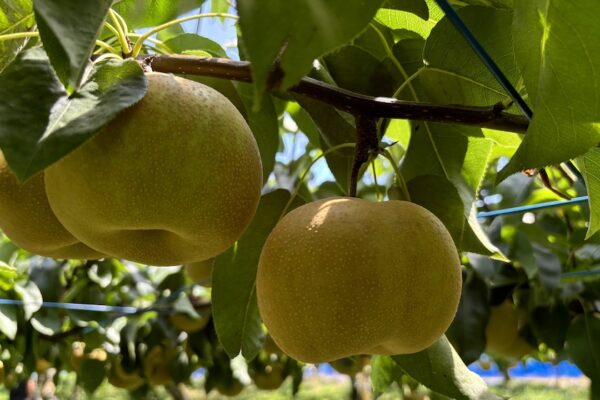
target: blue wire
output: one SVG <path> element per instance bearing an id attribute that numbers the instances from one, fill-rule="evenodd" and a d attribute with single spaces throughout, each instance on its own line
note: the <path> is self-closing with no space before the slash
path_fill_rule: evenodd
<path id="1" fill-rule="evenodd" d="M 124 314 L 134 314 L 139 313 L 142 309 L 126 306 L 113 306 L 93 304 L 67 303 L 47 302 L 42 302 L 41 307 L 46 308 L 51 308 L 82 311 L 103 312 L 107 313 L 114 312 Z M 26 304 L 23 300 L 4 299 L 0 299 L 0 305 L 15 305 L 22 306 Z M 31 302 L 27 303 L 31 305 Z"/>
<path id="2" fill-rule="evenodd" d="M 436 0 L 437 3 L 444 12 L 449 20 L 467 41 L 472 48 L 496 79 L 517 105 L 528 119 L 531 120 L 533 115 L 532 111 L 508 79 L 468 28 L 447 0 Z"/>
<path id="3" fill-rule="evenodd" d="M 481 212 L 477 214 L 477 218 L 482 218 L 493 217 L 503 215 L 519 213 L 523 213 L 535 210 L 572 205 L 580 203 L 588 202 L 588 196 L 582 196 L 566 200 L 552 201 L 530 205 L 525 206 L 521 206 L 486 212 Z"/>

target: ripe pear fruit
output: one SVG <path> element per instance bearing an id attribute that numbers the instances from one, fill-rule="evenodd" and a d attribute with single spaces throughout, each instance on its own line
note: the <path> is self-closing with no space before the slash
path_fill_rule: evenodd
<path id="1" fill-rule="evenodd" d="M 134 370 L 130 372 L 126 371 L 123 366 L 121 359 L 115 359 L 111 365 L 111 369 L 108 380 L 110 384 L 116 387 L 121 388 L 128 390 L 134 390 L 138 388 L 144 384 L 144 379 L 140 375 L 139 369 Z"/>
<path id="2" fill-rule="evenodd" d="M 270 335 L 285 353 L 302 362 L 320 363 L 360 354 L 380 354 L 385 355 L 415 353 L 433 344 L 448 328 L 457 310 L 462 282 L 459 256 L 450 234 L 438 218 L 421 206 L 404 201 L 371 202 L 363 199 L 334 197 L 307 204 L 292 211 L 279 222 L 266 240 L 260 257 L 257 276 L 257 294 L 259 310 Z"/>
<path id="3" fill-rule="evenodd" d="M 261 390 L 274 390 L 280 387 L 286 378 L 285 364 L 280 361 L 270 363 L 268 364 L 263 364 L 258 368 L 249 369 L 249 374 L 257 388 Z"/>
<path id="4" fill-rule="evenodd" d="M 94 259 L 101 258 L 102 254 L 83 244 L 64 228 L 53 213 L 47 198 L 44 185 L 44 174 L 38 174 L 23 184 L 19 183 L 7 164 L 4 156 L 0 151 L 0 229 L 18 246 L 30 252 L 43 256 L 64 259 Z"/>
<path id="5" fill-rule="evenodd" d="M 212 284 L 212 275 L 213 267 L 215 260 L 214 258 L 209 258 L 211 259 L 196 262 L 185 265 L 185 269 L 188 276 L 192 281 L 206 287 L 210 287 Z"/>
<path id="6" fill-rule="evenodd" d="M 210 309 L 203 312 L 200 312 L 198 318 L 193 318 L 185 313 L 175 313 L 170 315 L 169 318 L 170 323 L 178 329 L 185 332 L 192 333 L 197 332 L 205 328 L 209 322 L 211 318 L 211 314 Z"/>
<path id="7" fill-rule="evenodd" d="M 161 73 L 148 73 L 148 92 L 140 102 L 122 112 L 88 141 L 46 170 L 46 189 L 51 206 L 58 218 L 73 235 L 93 248 L 116 257 L 152 265 L 179 265 L 211 258 L 229 248 L 243 233 L 256 211 L 262 185 L 262 168 L 258 148 L 251 131 L 243 117 L 229 100 L 214 89 L 193 81 Z"/>
<path id="8" fill-rule="evenodd" d="M 149 384 L 152 386 L 164 385 L 173 381 L 169 370 L 169 364 L 172 359 L 172 354 L 166 349 L 159 345 L 157 345 L 150 349 L 143 361 L 144 370 L 144 374 Z"/>
<path id="9" fill-rule="evenodd" d="M 519 331 L 526 324 L 526 314 L 522 311 L 517 309 L 511 301 L 505 301 L 499 305 L 491 307 L 490 312 L 490 316 L 486 330 L 486 352 L 497 356 L 520 359 L 535 350 L 526 340 L 519 335 Z"/>

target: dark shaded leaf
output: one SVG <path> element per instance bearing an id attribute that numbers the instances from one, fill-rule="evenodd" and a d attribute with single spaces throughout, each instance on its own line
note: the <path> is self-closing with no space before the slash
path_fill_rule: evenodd
<path id="1" fill-rule="evenodd" d="M 502 398 L 489 392 L 487 386 L 481 377 L 470 371 L 460 358 L 446 337 L 442 336 L 439 340 L 427 349 L 414 354 L 401 355 L 392 357 L 407 374 L 432 390 L 449 397 L 460 400 L 498 400 Z"/>
<path id="2" fill-rule="evenodd" d="M 256 214 L 252 222 L 243 235 L 234 246 L 216 258 L 214 268 L 212 284 L 213 319 L 219 340 L 231 358 L 236 357 L 240 353 L 247 359 L 253 359 L 260 349 L 263 335 L 256 297 L 255 283 L 259 257 L 265 240 L 278 221 L 290 197 L 290 193 L 285 190 L 277 190 L 262 197 Z"/>
<path id="3" fill-rule="evenodd" d="M 89 61 L 90 56 L 95 46 L 97 36 L 101 32 L 104 21 L 113 0 L 102 0 L 81 2 L 77 0 L 34 0 L 35 17 L 42 42 L 56 73 L 66 87 L 78 88 L 85 69 Z"/>
<path id="4" fill-rule="evenodd" d="M 282 74 L 281 88 L 286 89 L 295 84 L 311 70 L 313 60 L 337 48 L 359 34 L 373 17 L 384 0 L 371 0 L 367 2 L 350 2 L 343 0 L 331 0 L 327 2 L 316 0 L 290 0 L 286 1 L 272 0 L 265 1 L 245 0 L 237 4 L 244 44 L 248 55 L 252 63 L 252 72 L 257 92 L 262 93 L 267 86 L 268 77 L 275 60 L 279 57 Z"/>
<path id="5" fill-rule="evenodd" d="M 134 60 L 124 61 L 111 59 L 94 66 L 89 79 L 69 97 L 54 74 L 46 56 L 42 49 L 37 48 L 21 53 L 17 58 L 0 76 L 0 91 L 4 94 L 0 100 L 0 145 L 9 165 L 19 180 L 24 181 L 47 167 L 80 145 L 116 116 L 119 112 L 140 100 L 145 93 L 147 83 L 141 67 Z"/>
<path id="6" fill-rule="evenodd" d="M 486 342 L 485 332 L 489 317 L 489 290 L 484 280 L 475 272 L 468 270 L 463 270 L 463 284 L 461 297 L 457 313 L 452 323 L 446 333 L 449 340 L 465 363 L 469 364 L 479 359 L 485 348 Z"/>

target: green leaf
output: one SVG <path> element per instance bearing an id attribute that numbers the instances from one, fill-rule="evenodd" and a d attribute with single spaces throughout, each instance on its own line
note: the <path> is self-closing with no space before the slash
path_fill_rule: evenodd
<path id="1" fill-rule="evenodd" d="M 112 59 L 95 65 L 88 80 L 75 92 L 69 98 L 54 74 L 42 49 L 37 48 L 21 53 L 17 58 L 0 76 L 0 92 L 4 94 L 0 100 L 0 145 L 10 167 L 20 181 L 24 181 L 47 167 L 80 145 L 123 110 L 140 100 L 145 93 L 147 83 L 141 67 L 133 60 L 123 61 Z"/>
<path id="2" fill-rule="evenodd" d="M 90 56 L 95 46 L 96 39 L 102 29 L 105 18 L 113 0 L 102 0 L 81 2 L 77 0 L 34 0 L 35 17 L 42 42 L 50 60 L 59 78 L 66 87 L 78 88 L 85 69 L 89 61 Z"/>
<path id="3" fill-rule="evenodd" d="M 33 314 L 41 308 L 43 300 L 42 295 L 37 285 L 33 281 L 29 281 L 21 282 L 23 281 L 15 283 L 14 289 L 19 298 L 24 302 L 23 307 L 25 320 L 29 320 Z"/>
<path id="4" fill-rule="evenodd" d="M 420 74 L 420 79 L 430 100 L 437 103 L 452 104 L 465 104 L 489 106 L 507 98 L 506 93 L 486 67 L 450 21 L 445 17 L 432 30 L 425 45 L 423 57 L 427 65 L 426 69 Z M 457 11 L 461 18 L 498 65 L 510 81 L 516 84 L 520 76 L 514 57 L 512 39 L 510 34 L 497 35 L 513 23 L 511 11 L 484 7 L 466 7 Z M 447 57 L 450 51 L 453 57 Z"/>
<path id="5" fill-rule="evenodd" d="M 84 358 L 81 362 L 77 376 L 77 384 L 84 388 L 87 394 L 92 394 L 100 387 L 106 376 L 106 361 L 88 358 Z"/>
<path id="6" fill-rule="evenodd" d="M 457 247 L 461 244 L 465 221 L 464 214 L 464 206 L 462 200 L 453 184 L 448 180 L 443 177 L 436 175 L 422 175 L 414 178 L 407 183 L 408 190 L 410 195 L 411 201 L 426 208 L 438 217 L 444 224 L 450 233 Z"/>
<path id="7" fill-rule="evenodd" d="M 316 147 L 320 147 L 320 135 L 318 130 L 316 126 L 308 113 L 296 102 L 289 102 L 287 106 L 286 110 L 289 114 L 294 120 L 298 126 L 300 131 L 305 134 L 311 144 Z"/>
<path id="8" fill-rule="evenodd" d="M 397 10 L 405 11 L 416 15 L 425 21 L 429 19 L 429 9 L 426 0 L 388 0 L 383 4 L 382 8 Z"/>
<path id="9" fill-rule="evenodd" d="M 389 356 L 383 356 L 377 355 L 372 357 L 371 362 L 371 381 L 373 389 L 376 393 L 382 393 L 386 391 L 391 384 L 400 380 L 404 372 L 393 358 Z"/>
<path id="10" fill-rule="evenodd" d="M 394 67 L 392 63 L 385 59 L 381 62 L 370 53 L 357 46 L 352 45 L 345 46 L 334 53 L 325 57 L 324 62 L 327 69 L 338 86 L 362 94 L 374 96 L 392 96 L 397 87 L 403 82 L 403 79 Z"/>
<path id="11" fill-rule="evenodd" d="M 309 115 L 320 134 L 320 147 L 325 151 L 331 148 L 344 143 L 355 143 L 356 129 L 353 121 L 350 120 L 351 116 L 345 114 L 330 106 L 315 100 L 303 97 L 296 97 L 296 100 Z M 341 189 L 345 192 L 348 187 L 354 153 L 352 149 L 344 149 L 332 152 L 325 156 L 327 163 L 337 182 Z"/>
<path id="12" fill-rule="evenodd" d="M 49 309 L 42 309 L 34 314 L 30 320 L 31 326 L 38 332 L 45 335 L 50 336 L 60 333 L 62 329 L 62 317 L 59 310 Z"/>
<path id="13" fill-rule="evenodd" d="M 471 270 L 463 270 L 463 281 L 462 292 L 457 313 L 452 323 L 446 333 L 449 340 L 452 344 L 463 361 L 467 364 L 469 364 L 479 359 L 485 348 L 486 342 L 485 332 L 489 317 L 489 290 L 486 283 L 478 274 Z"/>
<path id="14" fill-rule="evenodd" d="M 567 308 L 563 303 L 557 303 L 553 305 L 543 305 L 535 306 L 529 316 L 529 323 L 535 335 L 540 341 L 545 343 L 551 348 L 555 350 L 563 349 L 569 327 L 571 317 Z"/>
<path id="15" fill-rule="evenodd" d="M 159 25 L 174 19 L 183 14 L 195 9 L 199 9 L 205 0 L 121 0 L 112 8 L 125 18 L 130 28 L 135 28 L 150 27 Z"/>
<path id="16" fill-rule="evenodd" d="M 263 181 L 266 182 L 275 165 L 275 156 L 279 147 L 279 127 L 277 113 L 273 99 L 269 96 L 263 96 L 260 101 L 260 108 L 256 110 L 253 106 L 253 92 L 251 84 L 238 83 L 236 87 L 246 110 L 248 123 L 253 133 L 258 145 L 261 156 L 263 171 Z"/>
<path id="17" fill-rule="evenodd" d="M 513 9 L 514 0 L 450 0 L 450 2 L 461 6 L 465 4 L 482 6 L 509 9 Z"/>
<path id="18" fill-rule="evenodd" d="M 429 388 L 443 395 L 460 400 L 464 399 L 473 400 L 498 400 L 502 398 L 489 392 L 487 386 L 481 377 L 470 371 L 460 358 L 446 337 L 442 336 L 439 340 L 427 349 L 414 354 L 401 355 L 392 357 L 403 370 L 413 378 Z"/>
<path id="19" fill-rule="evenodd" d="M 16 268 L 9 265 L 4 262 L 0 262 L 0 289 L 4 291 L 8 291 L 13 288 L 16 279 L 18 275 Z"/>
<path id="20" fill-rule="evenodd" d="M 555 254 L 547 247 L 536 243 L 532 243 L 533 253 L 539 273 L 541 283 L 546 287 L 550 289 L 558 289 L 560 285 L 560 281 L 562 269 L 562 263 L 559 257 Z"/>
<path id="21" fill-rule="evenodd" d="M 330 0 L 326 2 L 318 0 L 289 0 L 285 1 L 275 0 L 244 0 L 237 4 L 244 44 L 249 58 L 252 62 L 252 72 L 258 94 L 262 93 L 266 88 L 270 72 L 276 59 L 279 59 L 282 72 L 281 89 L 287 89 L 295 84 L 310 71 L 314 59 L 328 53 L 354 38 L 366 27 L 384 0 L 375 0 L 356 2 L 349 2 L 345 0 Z"/>
<path id="22" fill-rule="evenodd" d="M 571 321 L 571 324 L 567 334 L 567 338 L 566 349 L 571 359 L 592 382 L 600 383 L 600 343 L 597 339 L 600 335 L 600 319 L 589 313 L 577 317 Z"/>
<path id="23" fill-rule="evenodd" d="M 586 235 L 586 239 L 589 239 L 592 235 L 600 230 L 600 148 L 594 147 L 577 159 L 577 164 L 584 178 L 589 199 L 589 203 L 590 215 L 588 229 Z"/>
<path id="24" fill-rule="evenodd" d="M 10 34 L 27 31 L 31 28 L 34 23 L 33 12 L 33 5 L 31 0 L 11 0 L 0 3 L 0 35 Z M 27 38 L 3 41 L 0 41 L 0 71 L 13 60 L 16 55 L 26 43 Z"/>
<path id="25" fill-rule="evenodd" d="M 256 214 L 252 222 L 243 235 L 234 246 L 216 258 L 212 284 L 213 319 L 219 340 L 231 358 L 236 357 L 240 353 L 247 359 L 253 359 L 261 348 L 262 329 L 257 305 L 255 285 L 257 267 L 259 258 L 264 242 L 278 221 L 291 195 L 285 190 L 277 190 L 262 197 Z"/>
<path id="26" fill-rule="evenodd" d="M 227 58 L 227 55 L 224 49 L 217 43 L 205 37 L 191 33 L 184 33 L 168 39 L 163 44 L 170 49 L 172 53 L 187 54 L 192 51 L 198 50 L 202 50 L 216 57 L 220 57 Z"/>
<path id="27" fill-rule="evenodd" d="M 511 174 L 526 168 L 536 168 L 558 163 L 583 155 L 600 141 L 600 131 L 598 123 L 600 112 L 600 82 L 594 77 L 600 73 L 600 42 L 596 39 L 600 34 L 600 28 L 595 17 L 600 11 L 600 2 L 593 0 L 581 0 L 575 8 L 569 2 L 550 2 L 546 0 L 516 1 L 513 29 L 515 39 L 515 50 L 517 62 L 521 70 L 534 113 L 532 121 L 521 145 L 509 163 L 498 175 L 498 180 L 504 179 Z M 590 80 L 585 84 L 580 77 L 586 77 Z"/>
<path id="28" fill-rule="evenodd" d="M 12 305 L 0 304 L 0 332 L 4 334 L 9 340 L 14 340 L 16 336 L 17 332 L 17 312 L 18 310 L 16 306 Z"/>
<path id="29" fill-rule="evenodd" d="M 432 123 L 412 122 L 413 130 L 408 150 L 402 166 L 402 172 L 406 180 L 423 175 L 436 175 L 446 178 L 456 187 L 464 205 L 464 216 L 466 220 L 460 246 L 460 250 L 475 252 L 486 255 L 493 255 L 497 258 L 504 259 L 499 249 L 490 242 L 481 228 L 475 214 L 474 203 L 474 197 L 486 172 L 492 145 L 491 141 L 484 138 L 476 137 L 478 129 Z"/>
<path id="30" fill-rule="evenodd" d="M 211 12 L 218 13 L 224 13 L 228 12 L 229 8 L 229 3 L 225 0 L 211 0 Z"/>
<path id="31" fill-rule="evenodd" d="M 377 12 L 376 17 L 377 21 L 395 30 L 408 30 L 418 33 L 421 37 L 426 38 L 437 23 L 444 17 L 444 13 L 437 5 L 434 0 L 426 0 L 429 11 L 429 18 L 425 21 L 419 16 L 410 11 L 406 11 L 382 8 Z"/>

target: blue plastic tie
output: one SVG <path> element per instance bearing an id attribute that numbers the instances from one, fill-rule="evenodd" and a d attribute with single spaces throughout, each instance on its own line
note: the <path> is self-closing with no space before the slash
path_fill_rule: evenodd
<path id="1" fill-rule="evenodd" d="M 523 213 L 541 209 L 566 206 L 587 202 L 589 200 L 588 196 L 583 196 L 579 197 L 576 197 L 569 200 L 562 200 L 545 202 L 531 205 L 521 206 L 486 212 L 481 212 L 477 214 L 477 218 L 483 218 L 492 217 L 510 214 Z"/>

